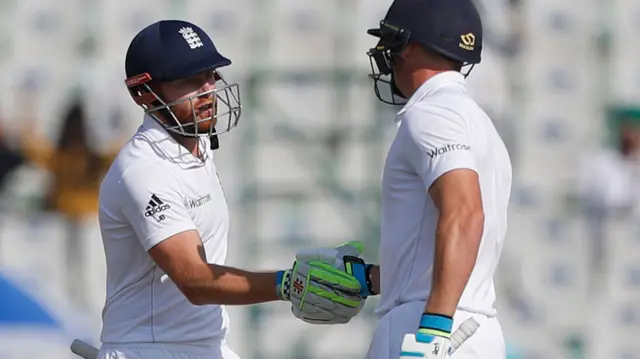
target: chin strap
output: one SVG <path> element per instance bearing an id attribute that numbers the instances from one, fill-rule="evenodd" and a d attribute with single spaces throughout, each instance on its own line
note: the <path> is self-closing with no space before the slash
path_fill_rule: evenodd
<path id="1" fill-rule="evenodd" d="M 214 135 L 210 137 L 210 141 L 211 143 L 210 148 L 211 150 L 215 150 L 219 149 L 219 140 L 217 135 Z M 215 126 L 213 129 L 213 132 L 215 132 Z"/>

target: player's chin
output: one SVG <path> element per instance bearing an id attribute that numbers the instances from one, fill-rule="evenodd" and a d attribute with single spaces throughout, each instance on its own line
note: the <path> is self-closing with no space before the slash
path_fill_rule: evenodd
<path id="1" fill-rule="evenodd" d="M 199 133 L 205 133 L 209 132 L 209 130 L 217 124 L 217 119 L 213 118 L 214 119 L 208 119 L 206 118 L 211 116 L 206 116 L 203 120 L 199 119 L 198 121 L 197 128 Z"/>

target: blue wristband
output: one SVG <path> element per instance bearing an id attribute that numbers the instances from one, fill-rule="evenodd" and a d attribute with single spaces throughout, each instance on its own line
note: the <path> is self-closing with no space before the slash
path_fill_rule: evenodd
<path id="1" fill-rule="evenodd" d="M 361 286 L 360 295 L 365 298 L 373 294 L 371 292 L 369 289 L 369 282 L 367 279 L 367 265 L 361 258 L 349 256 L 343 257 L 345 267 L 345 271 L 350 274 L 358 280 Z"/>
<path id="2" fill-rule="evenodd" d="M 450 317 L 436 314 L 424 313 L 421 318 L 420 323 L 420 329 L 430 329 L 447 333 L 451 333 L 453 325 L 453 319 Z"/>
<path id="3" fill-rule="evenodd" d="M 287 284 L 282 282 L 285 280 L 284 276 L 286 272 L 287 271 L 278 271 L 277 273 L 276 271 L 275 289 L 277 297 L 281 300 L 285 301 L 289 300 L 289 292 L 287 286 Z"/>
<path id="4" fill-rule="evenodd" d="M 278 271 L 276 274 L 276 286 L 282 285 L 281 284 L 283 279 L 284 273 L 284 271 Z"/>

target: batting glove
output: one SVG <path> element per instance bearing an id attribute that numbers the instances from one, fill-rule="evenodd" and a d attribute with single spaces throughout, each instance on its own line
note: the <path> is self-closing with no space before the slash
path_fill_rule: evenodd
<path id="1" fill-rule="evenodd" d="M 400 359 L 418 359 L 416 358 L 433 359 L 448 358 L 452 350 L 452 346 L 450 340 L 453 321 L 451 317 L 441 315 L 425 313 L 421 316 L 420 326 L 416 334 L 405 334 L 401 348 Z"/>
<path id="2" fill-rule="evenodd" d="M 276 283 L 276 290 L 280 300 L 291 301 L 293 315 L 306 322 L 314 324 L 341 324 L 346 323 L 359 313 L 366 300 L 360 296 L 360 282 L 352 275 L 344 271 L 344 267 L 336 266 L 334 256 L 297 257 L 291 270 L 278 272 Z"/>
<path id="3" fill-rule="evenodd" d="M 303 250 L 297 253 L 296 258 L 297 261 L 319 260 L 331 264 L 337 269 L 344 271 L 354 276 L 360 284 L 360 295 L 363 299 L 375 294 L 369 279 L 369 272 L 373 265 L 365 263 L 360 256 L 364 250 L 364 245 L 358 241 L 351 241 L 343 244 L 332 249 L 326 248 L 316 248 Z"/>

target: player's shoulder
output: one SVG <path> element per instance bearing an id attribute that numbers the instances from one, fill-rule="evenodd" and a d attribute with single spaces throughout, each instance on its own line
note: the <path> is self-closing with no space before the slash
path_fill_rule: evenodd
<path id="1" fill-rule="evenodd" d="M 159 182 L 166 180 L 172 180 L 176 177 L 171 169 L 163 166 L 161 162 L 145 158 L 128 158 L 125 156 L 117 158 L 105 177 L 105 181 L 108 179 L 114 181 L 125 183 L 125 184 L 130 182 L 134 183 Z"/>
<path id="2" fill-rule="evenodd" d="M 400 115 L 401 126 L 404 127 L 404 131 L 413 137 L 422 134 L 437 134 L 443 132 L 447 132 L 454 129 L 458 132 L 468 130 L 469 117 L 461 112 L 457 108 L 446 103 L 430 101 L 420 101 L 407 108 L 403 109 Z"/>
<path id="3" fill-rule="evenodd" d="M 410 123 L 415 122 L 415 125 L 437 127 L 450 125 L 453 126 L 463 126 L 470 129 L 472 123 L 482 122 L 489 117 L 479 104 L 465 91 L 438 91 L 431 95 L 424 98 L 405 110 L 403 117 Z M 423 119 L 430 119 L 427 124 Z"/>
<path id="4" fill-rule="evenodd" d="M 175 176 L 173 169 L 158 158 L 148 146 L 144 146 L 136 134 L 130 140 L 126 142 L 117 155 L 103 180 L 103 184 L 107 184 L 111 183 L 116 184 L 121 184 L 138 183 L 142 185 L 149 181 L 154 181 L 158 182 L 171 179 Z"/>
<path id="5" fill-rule="evenodd" d="M 454 118 L 463 118 L 472 117 L 484 112 L 478 105 L 475 100 L 471 97 L 467 91 L 462 88 L 456 88 L 451 91 L 445 91 L 445 89 L 436 92 L 432 95 L 425 98 L 417 103 L 417 108 Z"/>
<path id="6" fill-rule="evenodd" d="M 142 158 L 132 158 L 121 157 L 116 159 L 102 181 L 99 192 L 99 198 L 100 210 L 112 213 L 115 213 L 124 206 L 132 206 L 132 198 L 137 198 L 151 191 L 155 193 L 172 194 L 178 195 L 183 191 L 178 180 L 172 172 L 153 161 L 148 161 Z"/>

